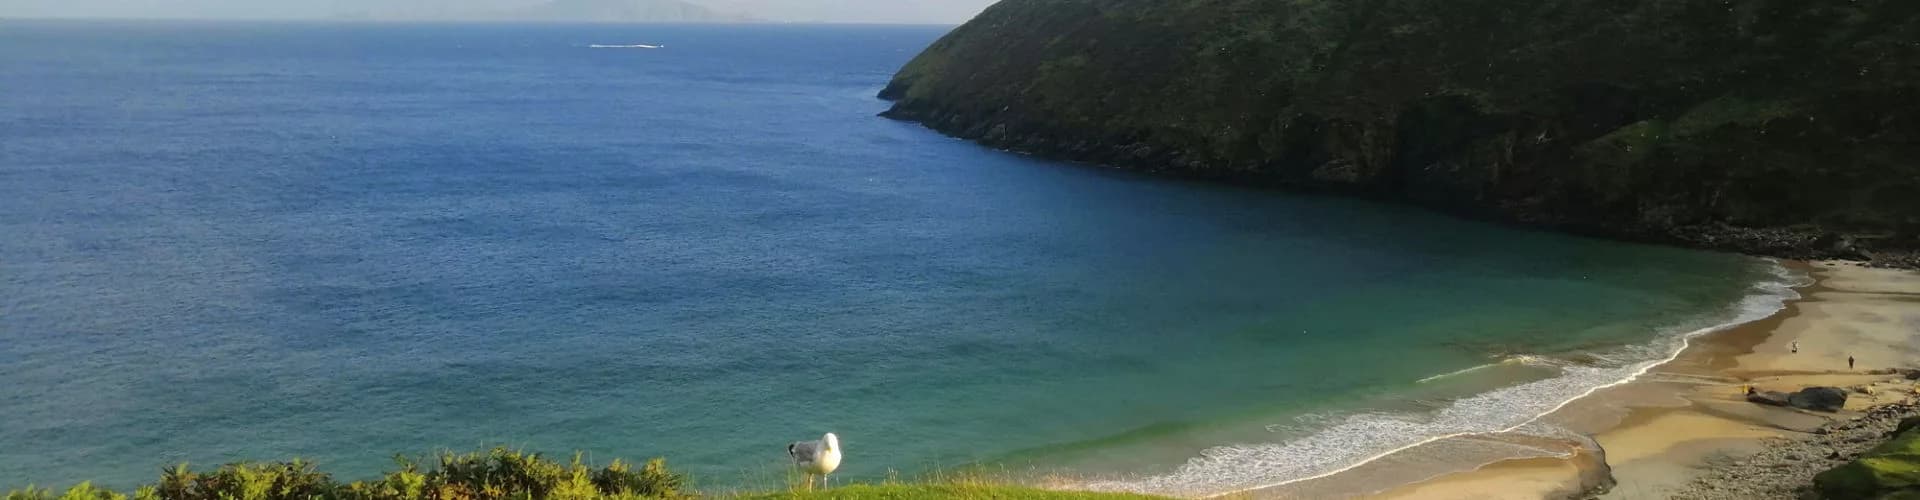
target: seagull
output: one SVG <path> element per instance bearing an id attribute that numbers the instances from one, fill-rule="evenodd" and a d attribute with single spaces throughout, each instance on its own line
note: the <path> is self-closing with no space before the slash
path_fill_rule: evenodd
<path id="1" fill-rule="evenodd" d="M 796 442 L 787 447 L 788 454 L 794 461 L 796 466 L 808 475 L 808 489 L 813 488 L 812 476 L 817 474 L 822 476 L 822 488 L 826 487 L 828 477 L 840 464 L 842 457 L 841 447 L 835 434 L 827 433 L 820 440 Z"/>

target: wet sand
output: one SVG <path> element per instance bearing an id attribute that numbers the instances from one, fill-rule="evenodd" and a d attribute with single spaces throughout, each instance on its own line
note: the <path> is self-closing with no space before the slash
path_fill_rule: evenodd
<path id="1" fill-rule="evenodd" d="M 1542 418 L 1530 435 L 1486 435 L 1465 437 L 1424 445 L 1335 476 L 1242 495 L 1251 498 L 1319 498 L 1360 496 L 1387 499 L 1519 499 L 1564 498 L 1606 487 L 1604 498 L 1670 498 L 1678 495 L 1717 461 L 1736 460 L 1760 451 L 1769 438 L 1802 436 L 1836 419 L 1847 419 L 1872 406 L 1912 398 L 1915 384 L 1901 377 L 1869 371 L 1920 366 L 1920 272 L 1868 268 L 1848 263 L 1789 264 L 1818 281 L 1798 290 L 1802 296 L 1771 317 L 1700 337 L 1677 357 L 1629 383 L 1603 389 Z M 1846 410 L 1835 415 L 1747 403 L 1743 388 L 1749 385 L 1761 390 L 1794 391 L 1811 385 L 1869 389 L 1875 394 L 1851 393 Z M 1441 471 L 1434 478 L 1402 477 L 1407 470 Z M 1510 458 L 1489 462 L 1484 456 L 1500 453 Z M 1847 357 L 1857 358 L 1855 368 L 1848 369 Z"/>

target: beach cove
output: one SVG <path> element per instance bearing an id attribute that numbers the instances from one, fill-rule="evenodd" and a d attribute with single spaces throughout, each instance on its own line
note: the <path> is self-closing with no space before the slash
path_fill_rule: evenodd
<path id="1" fill-rule="evenodd" d="M 1504 499 L 1577 498 L 1599 491 L 1603 498 L 1792 498 L 1795 489 L 1809 485 L 1810 475 L 1753 479 L 1714 475 L 1717 470 L 1788 441 L 1815 439 L 1825 425 L 1848 421 L 1877 406 L 1911 400 L 1916 383 L 1888 370 L 1910 368 L 1920 354 L 1913 339 L 1920 321 L 1920 274 L 1907 270 L 1869 268 L 1846 262 L 1791 263 L 1791 267 L 1814 277 L 1783 310 L 1767 318 L 1698 337 L 1672 361 L 1658 365 L 1631 382 L 1597 391 L 1541 419 L 1567 430 L 1569 439 L 1559 440 L 1537 436 L 1468 436 L 1460 441 L 1532 442 L 1541 449 L 1561 452 L 1503 460 L 1466 471 L 1449 473 L 1365 494 L 1368 498 L 1393 499 L 1499 498 Z M 1394 465 L 1435 459 L 1445 443 L 1428 450 L 1411 450 L 1337 477 L 1251 493 L 1255 498 L 1303 498 L 1357 494 L 1368 490 L 1358 484 L 1389 476 Z M 1759 390 L 1792 391 L 1811 386 L 1846 387 L 1851 393 L 1844 411 L 1832 414 L 1757 405 L 1744 400 L 1747 385 Z M 1844 457 L 1788 455 L 1814 464 L 1800 468 L 1817 471 L 1844 463 Z M 1856 358 L 1856 366 L 1848 370 L 1848 357 Z"/>
<path id="2" fill-rule="evenodd" d="M 784 479 L 784 443 L 835 431 L 850 452 L 838 475 L 857 481 L 973 466 L 1062 469 L 1088 475 L 1161 473 L 1220 448 L 1255 442 L 1263 452 L 1303 443 L 1311 453 L 1279 453 L 1300 476 L 1321 474 L 1419 440 L 1527 418 L 1671 353 L 1674 336 L 1776 308 L 1776 266 L 1760 258 L 1596 240 L 1465 220 L 1408 207 L 1090 169 L 992 150 L 875 116 L 889 104 L 872 97 L 893 70 L 944 33 L 944 27 L 415 25 L 34 21 L 0 31 L 0 116 L 14 117 L 0 167 L 0 264 L 0 443 L 0 480 L 126 488 L 167 464 L 306 458 L 345 478 L 382 473 L 393 454 L 495 446 L 629 458 L 664 457 L 709 490 L 767 489 Z M 1450 407 L 1456 419 L 1389 434 L 1373 430 Z M 1225 459 L 1202 471 L 1238 474 L 1262 462 Z M 1263 485 L 1268 477 L 1208 477 L 1193 484 Z M 594 45 L 664 45 L 666 49 L 598 50 Z"/>

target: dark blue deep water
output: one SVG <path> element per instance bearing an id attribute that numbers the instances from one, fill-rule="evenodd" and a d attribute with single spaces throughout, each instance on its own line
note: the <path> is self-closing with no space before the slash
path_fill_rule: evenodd
<path id="1" fill-rule="evenodd" d="M 844 473 L 869 478 L 981 462 L 1148 474 L 1204 491 L 1322 472 L 1422 436 L 1525 418 L 1668 353 L 1676 336 L 1769 307 L 1752 299 L 1774 266 L 1740 257 L 1618 244 L 1501 228 L 1391 206 L 1183 182 L 1039 161 L 979 147 L 875 116 L 886 104 L 872 97 L 899 66 L 945 31 L 941 27 L 371 25 L 0 21 L 0 488 L 94 479 L 119 487 L 154 479 L 162 465 L 305 456 L 350 479 L 381 471 L 391 455 L 500 444 L 558 453 L 585 449 L 593 458 L 665 456 L 712 489 L 777 483 L 786 442 L 838 431 L 849 451 Z M 1562 355 L 1616 353 L 1574 367 L 1549 365 L 1443 395 L 1454 406 L 1397 415 L 1413 429 L 1385 436 L 1347 425 L 1435 389 L 1416 381 L 1521 354 Z M 1233 473 L 1234 457 L 1186 463 L 1205 449 L 1232 444 L 1275 449 L 1258 474 Z"/>

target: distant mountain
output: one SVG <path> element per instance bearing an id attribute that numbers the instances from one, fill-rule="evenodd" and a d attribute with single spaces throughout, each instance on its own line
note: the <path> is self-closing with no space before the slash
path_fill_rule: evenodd
<path id="1" fill-rule="evenodd" d="M 375 21 L 497 21 L 600 22 L 823 22 L 850 23 L 956 23 L 971 17 L 996 0 L 331 0 L 331 17 L 342 20 Z"/>
<path id="2" fill-rule="evenodd" d="M 726 14 L 698 5 L 678 0 L 551 0 L 543 2 L 535 0 L 471 0 L 454 4 L 440 0 L 390 0 L 363 10 L 345 10 L 335 15 L 335 19 L 385 21 L 521 21 L 544 22 L 633 23 L 698 23 L 749 22 L 755 19 L 746 16 Z"/>
<path id="3" fill-rule="evenodd" d="M 788 0 L 689 0 L 695 3 L 723 12 L 747 13 L 761 19 L 795 22 L 904 23 L 911 24 L 957 24 L 977 15 L 995 0 L 814 0 L 810 1 Z"/>
<path id="4" fill-rule="evenodd" d="M 634 22 L 706 23 L 727 22 L 744 22 L 753 20 L 745 16 L 724 14 L 701 6 L 677 0 L 553 0 L 547 3 L 501 12 L 497 17 L 521 21 L 625 23 Z"/>

